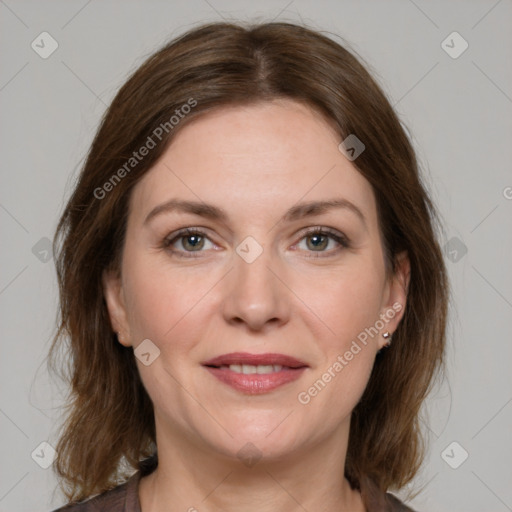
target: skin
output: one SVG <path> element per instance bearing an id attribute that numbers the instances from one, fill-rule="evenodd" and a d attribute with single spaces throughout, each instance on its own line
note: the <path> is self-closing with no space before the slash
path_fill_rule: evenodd
<path id="1" fill-rule="evenodd" d="M 188 123 L 177 135 L 158 163 L 138 183 L 132 193 L 120 274 L 104 273 L 104 289 L 112 325 L 123 345 L 134 348 L 148 338 L 161 352 L 148 367 L 136 359 L 141 378 L 154 404 L 159 460 L 158 469 L 141 480 L 139 495 L 143 512 L 184 510 L 229 511 L 364 510 L 360 495 L 343 477 L 351 413 L 365 389 L 377 352 L 387 342 L 380 334 L 369 338 L 367 344 L 307 405 L 298 402 L 298 393 L 308 390 L 366 328 L 371 326 L 397 302 L 403 307 L 380 331 L 394 333 L 404 311 L 409 277 L 409 262 L 405 253 L 400 255 L 397 275 L 387 275 L 375 201 L 372 187 L 338 148 L 341 139 L 331 124 L 310 108 L 288 99 L 247 106 L 224 107 Z M 263 395 L 247 395 L 215 379 L 200 363 L 215 356 L 238 351 L 259 354 L 269 352 L 291 355 L 310 365 L 297 380 Z M 211 203 L 224 209 L 229 217 L 223 222 L 173 210 L 156 216 L 143 223 L 153 208 L 173 198 Z M 281 219 L 285 211 L 300 202 L 344 197 L 359 208 L 367 223 L 345 207 L 289 222 Z M 351 245 L 346 249 L 328 236 L 317 248 L 303 230 L 316 226 L 330 228 L 347 236 Z M 163 241 L 185 227 L 203 227 L 207 234 L 198 252 L 187 235 L 166 248 Z M 250 235 L 264 250 L 251 264 L 237 254 L 236 247 Z M 250 441 L 260 458 L 253 466 L 236 454 Z"/>

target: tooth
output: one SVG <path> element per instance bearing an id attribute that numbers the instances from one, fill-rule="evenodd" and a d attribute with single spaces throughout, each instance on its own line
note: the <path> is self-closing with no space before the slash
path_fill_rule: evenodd
<path id="1" fill-rule="evenodd" d="M 258 365 L 257 368 L 257 373 L 260 374 L 266 374 L 274 372 L 273 365 Z"/>
<path id="2" fill-rule="evenodd" d="M 236 373 L 251 374 L 267 374 L 281 371 L 284 367 L 281 365 L 249 365 L 245 364 L 241 365 L 237 364 L 232 364 L 228 366 L 224 365 L 219 366 L 222 369 L 228 369 Z"/>
<path id="3" fill-rule="evenodd" d="M 242 365 L 242 373 L 247 374 L 252 374 L 257 373 L 257 367 L 253 365 L 244 365 L 246 364 Z"/>

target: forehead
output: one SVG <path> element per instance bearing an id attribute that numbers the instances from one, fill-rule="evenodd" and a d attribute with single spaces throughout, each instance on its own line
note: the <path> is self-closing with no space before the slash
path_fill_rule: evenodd
<path id="1" fill-rule="evenodd" d="M 143 216 L 156 205 L 172 198 L 180 198 L 217 204 L 227 211 L 233 210 L 238 216 L 254 216 L 255 212 L 267 213 L 283 210 L 300 201 L 342 197 L 357 204 L 370 219 L 376 215 L 374 198 L 371 186 L 355 167 L 338 149 L 341 138 L 332 122 L 327 121 L 322 115 L 303 104 L 288 99 L 245 106 L 221 107 L 194 120 L 181 129 L 155 166 L 147 172 L 134 189 L 131 205 L 134 216 Z"/>

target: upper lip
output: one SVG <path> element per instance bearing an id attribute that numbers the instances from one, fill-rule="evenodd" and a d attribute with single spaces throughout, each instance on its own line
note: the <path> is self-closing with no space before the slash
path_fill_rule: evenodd
<path id="1" fill-rule="evenodd" d="M 205 366 L 217 366 L 237 364 L 242 364 L 258 366 L 259 365 L 279 365 L 292 368 L 299 368 L 308 366 L 306 363 L 291 356 L 275 353 L 254 354 L 243 352 L 234 352 L 217 356 L 202 363 Z"/>

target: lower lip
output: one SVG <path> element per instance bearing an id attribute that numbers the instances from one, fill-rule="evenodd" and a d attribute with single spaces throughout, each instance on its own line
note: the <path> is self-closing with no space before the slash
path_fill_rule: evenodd
<path id="1" fill-rule="evenodd" d="M 223 369 L 212 367 L 205 367 L 209 372 L 221 381 L 237 390 L 245 393 L 254 395 L 267 393 L 281 386 L 296 380 L 301 376 L 306 367 L 303 367 L 294 369 L 290 368 L 267 374 L 249 374 L 237 373 L 228 369 Z"/>

